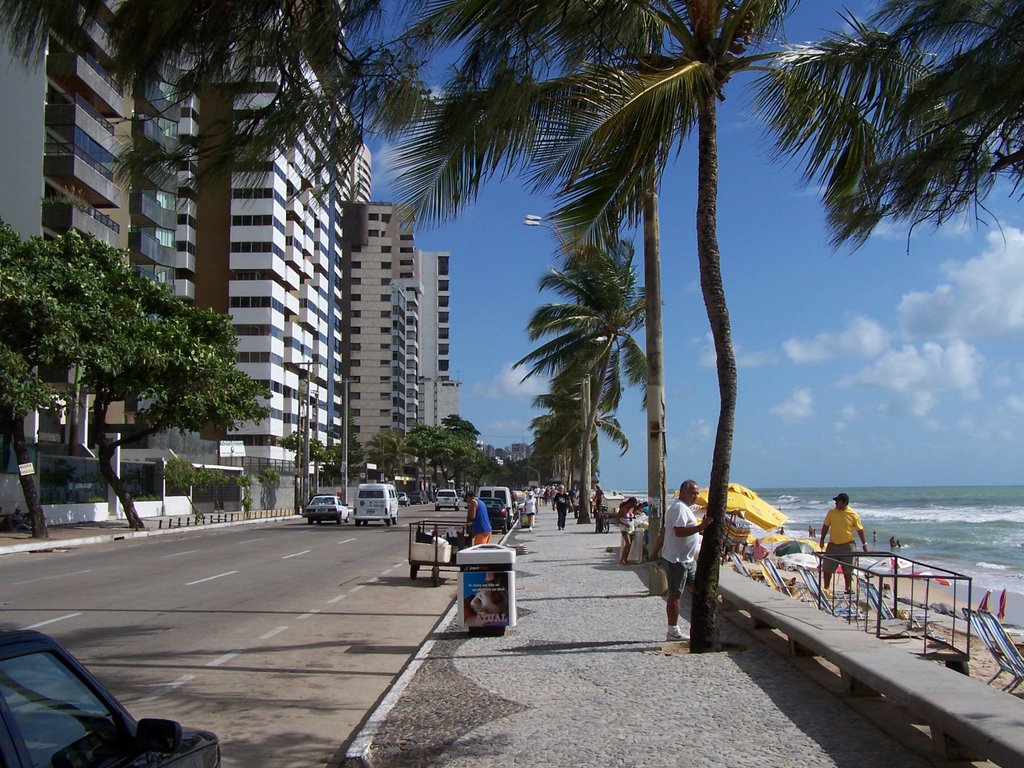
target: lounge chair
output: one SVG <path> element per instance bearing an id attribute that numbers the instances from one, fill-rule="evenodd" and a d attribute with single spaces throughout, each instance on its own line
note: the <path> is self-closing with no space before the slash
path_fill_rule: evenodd
<path id="1" fill-rule="evenodd" d="M 877 614 L 876 626 L 879 637 L 896 637 L 904 635 L 913 630 L 924 630 L 925 626 L 896 616 L 889 605 L 885 602 L 877 587 L 869 581 L 865 579 L 858 578 L 858 583 L 865 596 L 869 608 Z"/>
<path id="2" fill-rule="evenodd" d="M 736 552 L 730 551 L 727 553 L 732 564 L 737 571 L 748 578 L 753 579 L 753 577 Z"/>
<path id="3" fill-rule="evenodd" d="M 1002 690 L 1011 692 L 1024 681 L 1024 658 L 996 617 L 986 611 L 973 611 L 966 607 L 961 610 L 974 631 L 981 639 L 999 667 L 999 671 L 988 681 L 989 685 L 1005 672 L 1013 678 Z"/>

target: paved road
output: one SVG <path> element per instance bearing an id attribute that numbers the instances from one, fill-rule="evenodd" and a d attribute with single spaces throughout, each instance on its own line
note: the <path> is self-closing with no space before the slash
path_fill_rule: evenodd
<path id="1" fill-rule="evenodd" d="M 223 742 L 224 764 L 228 768 L 259 765 L 306 766 L 322 764 L 336 754 L 433 627 L 454 596 L 452 582 L 434 589 L 428 578 L 409 581 L 407 558 L 408 527 L 307 525 L 297 520 L 136 539 L 67 550 L 0 557 L 0 578 L 6 586 L 0 609 L 0 627 L 35 627 L 56 637 L 103 679 L 137 716 L 166 716 L 216 731 Z M 405 508 L 403 524 L 417 513 Z M 424 508 L 421 516 L 438 517 Z"/>

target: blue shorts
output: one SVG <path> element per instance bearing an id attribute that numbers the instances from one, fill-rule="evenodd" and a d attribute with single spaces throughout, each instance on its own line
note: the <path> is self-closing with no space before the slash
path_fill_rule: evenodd
<path id="1" fill-rule="evenodd" d="M 667 593 L 674 596 L 680 596 L 685 585 L 694 581 L 696 570 L 696 561 L 686 563 L 674 562 L 662 559 L 661 564 L 666 572 L 667 580 Z"/>

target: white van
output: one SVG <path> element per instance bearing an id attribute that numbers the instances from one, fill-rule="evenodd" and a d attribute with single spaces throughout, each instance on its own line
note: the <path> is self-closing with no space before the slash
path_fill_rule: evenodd
<path id="1" fill-rule="evenodd" d="M 512 491 L 509 487 L 499 486 L 483 486 L 478 489 L 477 496 L 482 499 L 491 498 L 498 498 L 507 506 L 513 516 L 519 509 Z"/>
<path id="2" fill-rule="evenodd" d="M 393 484 L 367 483 L 358 485 L 354 507 L 354 513 L 353 518 L 356 525 L 366 524 L 370 521 L 383 521 L 386 526 L 397 524 L 399 507 L 396 488 Z"/>

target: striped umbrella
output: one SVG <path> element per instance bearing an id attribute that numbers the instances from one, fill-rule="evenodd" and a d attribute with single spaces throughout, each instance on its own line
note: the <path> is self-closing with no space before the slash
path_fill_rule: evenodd
<path id="1" fill-rule="evenodd" d="M 988 603 L 991 592 L 991 590 L 988 590 L 980 602 L 978 603 L 977 610 L 982 611 L 988 611 L 989 607 Z"/>
<path id="2" fill-rule="evenodd" d="M 1007 597 L 1007 591 L 1008 590 L 1004 589 L 1001 594 L 999 601 L 999 605 L 998 609 L 997 618 L 1001 620 L 1005 618 L 1006 605 Z"/>

